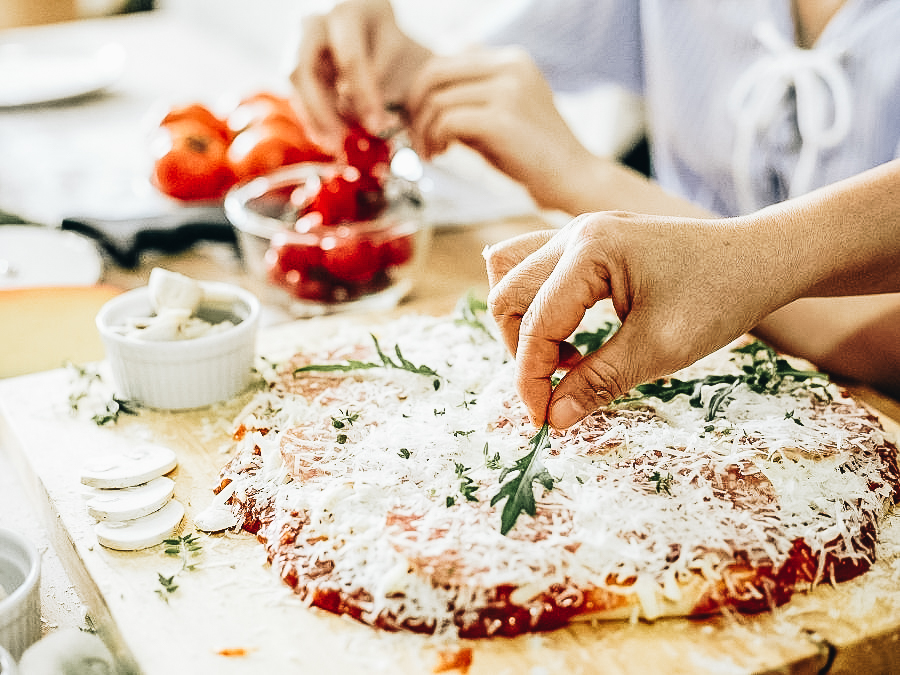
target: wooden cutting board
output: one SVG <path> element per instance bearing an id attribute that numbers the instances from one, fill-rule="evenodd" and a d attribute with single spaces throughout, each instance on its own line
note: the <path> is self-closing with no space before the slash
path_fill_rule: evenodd
<path id="1" fill-rule="evenodd" d="M 765 616 L 627 623 L 582 624 L 548 633 L 515 638 L 449 643 L 431 637 L 378 631 L 348 619 L 305 607 L 266 564 L 261 545 L 248 534 L 199 535 L 202 548 L 196 570 L 177 574 L 178 589 L 163 600 L 158 576 L 177 573 L 181 562 L 165 554 L 162 546 L 125 554 L 98 545 L 79 480 L 80 468 L 100 453 L 150 438 L 175 450 L 180 464 L 170 475 L 176 482 L 176 496 L 187 509 L 180 534 L 196 532 L 191 520 L 209 504 L 219 469 L 226 462 L 231 423 L 249 396 L 207 410 L 176 413 L 146 411 L 105 428 L 72 416 L 67 399 L 73 387 L 69 370 L 56 370 L 0 381 L 0 449 L 9 454 L 46 517 L 55 548 L 104 637 L 124 664 L 124 672 L 163 675 L 182 673 L 256 674 L 299 673 L 468 673 L 472 675 L 580 673 L 816 673 L 823 672 L 886 673 L 900 671 L 900 515 L 890 518 L 884 530 L 881 557 L 869 574 L 835 588 L 824 586 Z M 331 329 L 328 320 L 295 323 L 263 335 L 261 351 Z M 900 425 L 883 415 L 884 425 L 894 434 Z"/>

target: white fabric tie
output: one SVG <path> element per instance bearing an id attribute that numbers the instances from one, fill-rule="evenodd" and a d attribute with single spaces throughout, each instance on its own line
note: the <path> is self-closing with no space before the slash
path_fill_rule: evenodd
<path id="1" fill-rule="evenodd" d="M 761 208 L 754 195 L 752 171 L 752 157 L 758 134 L 770 125 L 779 111 L 782 99 L 793 87 L 796 101 L 798 131 L 801 145 L 789 186 L 789 198 L 800 195 L 810 190 L 820 151 L 836 145 L 842 141 L 849 131 L 852 119 L 852 99 L 850 83 L 840 63 L 842 51 L 826 48 L 802 49 L 789 42 L 767 21 L 755 26 L 754 34 L 768 51 L 737 80 L 730 95 L 729 110 L 736 124 L 735 142 L 732 160 L 739 209 L 743 214 Z"/>

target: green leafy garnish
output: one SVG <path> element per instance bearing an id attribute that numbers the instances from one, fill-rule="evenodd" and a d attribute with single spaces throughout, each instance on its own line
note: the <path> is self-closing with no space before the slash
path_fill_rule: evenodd
<path id="1" fill-rule="evenodd" d="M 478 502 L 478 498 L 474 494 L 479 487 L 470 476 L 467 475 L 469 468 L 458 462 L 454 462 L 455 466 L 456 476 L 461 480 L 459 490 L 464 497 L 468 501 Z"/>
<path id="2" fill-rule="evenodd" d="M 674 478 L 672 474 L 668 473 L 664 475 L 657 471 L 656 471 L 650 476 L 649 480 L 656 483 L 656 492 L 659 493 L 665 492 L 667 494 L 671 495 L 671 488 Z"/>
<path id="3" fill-rule="evenodd" d="M 138 415 L 137 405 L 127 400 L 118 397 L 111 393 L 107 395 L 102 390 L 104 383 L 102 377 L 98 371 L 85 366 L 80 366 L 73 363 L 66 363 L 67 367 L 72 371 L 75 377 L 74 388 L 68 396 L 69 407 L 73 414 L 81 412 L 83 406 L 90 405 L 94 408 L 91 419 L 96 425 L 103 426 L 117 422 L 121 414 Z"/>
<path id="4" fill-rule="evenodd" d="M 549 424 L 546 422 L 529 443 L 531 451 L 520 459 L 512 466 L 503 468 L 499 477 L 501 485 L 499 492 L 492 497 L 490 504 L 494 506 L 501 500 L 506 499 L 501 516 L 501 534 L 506 535 L 513 528 L 520 514 L 524 512 L 533 517 L 536 515 L 536 503 L 532 484 L 537 480 L 547 491 L 554 487 L 554 479 L 540 461 L 539 455 L 541 451 L 550 447 L 549 432 Z M 509 474 L 518 471 L 517 476 L 504 483 L 503 482 Z"/>
<path id="5" fill-rule="evenodd" d="M 158 581 L 161 587 L 155 591 L 163 600 L 168 601 L 168 595 L 174 593 L 178 586 L 176 579 L 181 573 L 194 570 L 197 563 L 191 562 L 202 552 L 202 547 L 197 536 L 193 534 L 187 534 L 182 536 L 166 539 L 162 542 L 166 545 L 164 551 L 167 556 L 176 556 L 181 558 L 181 568 L 170 576 L 166 577 L 162 573 L 158 573 Z"/>
<path id="6" fill-rule="evenodd" d="M 710 398 L 706 410 L 705 421 L 711 422 L 725 405 L 733 391 L 740 385 L 747 386 L 751 391 L 761 394 L 776 394 L 789 382 L 800 383 L 809 388 L 820 388 L 828 398 L 826 387 L 828 376 L 820 371 L 796 370 L 786 359 L 780 358 L 772 348 L 758 341 L 743 346 L 732 351 L 737 354 L 751 355 L 751 362 L 742 366 L 740 374 L 710 375 L 700 379 L 683 381 L 676 378 L 662 379 L 639 385 L 635 389 L 640 395 L 619 399 L 623 402 L 636 400 L 643 397 L 654 398 L 667 402 L 682 394 L 689 396 L 691 407 L 699 408 L 703 406 L 701 398 L 703 385 L 719 387 Z"/>
<path id="7" fill-rule="evenodd" d="M 493 456 L 489 456 L 489 446 L 487 442 L 485 442 L 483 452 L 485 459 L 485 467 L 492 470 L 498 470 L 502 469 L 502 464 L 500 458 L 499 452 L 495 452 Z"/>
<path id="8" fill-rule="evenodd" d="M 441 378 L 435 370 L 425 365 L 416 366 L 404 357 L 400 349 L 399 345 L 395 345 L 394 351 L 397 359 L 396 361 L 382 351 L 377 339 L 374 335 L 370 334 L 381 362 L 367 362 L 356 360 L 350 360 L 342 364 L 312 364 L 300 367 L 294 370 L 295 375 L 300 372 L 347 372 L 358 370 L 381 368 L 390 368 L 402 370 L 429 377 L 433 377 L 433 386 L 435 390 L 439 389 Z"/>
<path id="9" fill-rule="evenodd" d="M 401 448 L 399 452 L 398 451 L 398 456 L 405 459 L 409 459 L 411 455 L 411 452 L 406 448 Z"/>
<path id="10" fill-rule="evenodd" d="M 607 321 L 599 328 L 594 331 L 584 331 L 575 334 L 572 339 L 572 344 L 581 351 L 584 355 L 590 354 L 598 349 L 616 333 L 621 324 L 614 322 Z"/>
<path id="11" fill-rule="evenodd" d="M 483 300 L 475 296 L 474 292 L 470 291 L 465 298 L 460 301 L 457 306 L 457 310 L 461 317 L 455 320 L 456 324 L 468 325 L 484 333 L 493 340 L 495 338 L 482 320 L 482 317 L 488 309 L 487 303 Z"/>

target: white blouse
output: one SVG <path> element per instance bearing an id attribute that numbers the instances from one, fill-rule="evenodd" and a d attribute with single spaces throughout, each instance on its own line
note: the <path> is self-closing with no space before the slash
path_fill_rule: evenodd
<path id="1" fill-rule="evenodd" d="M 789 0 L 531 0 L 512 21 L 490 34 L 489 44 L 519 44 L 530 52 L 556 91 L 573 91 L 611 80 L 641 95 L 645 102 L 654 174 L 662 186 L 724 216 L 745 213 L 844 178 L 900 156 L 900 0 L 849 0 L 833 17 L 812 49 L 796 48 Z"/>

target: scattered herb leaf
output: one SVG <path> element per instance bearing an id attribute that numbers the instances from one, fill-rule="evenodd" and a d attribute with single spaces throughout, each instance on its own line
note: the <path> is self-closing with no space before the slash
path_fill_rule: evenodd
<path id="1" fill-rule="evenodd" d="M 69 393 L 68 400 L 70 410 L 75 414 L 82 411 L 83 406 L 90 406 L 93 412 L 91 419 L 97 426 L 103 426 L 117 422 L 121 414 L 138 415 L 137 405 L 127 400 L 118 397 L 114 394 L 103 391 L 104 385 L 102 377 L 98 371 L 85 366 L 80 366 L 71 362 L 66 365 L 73 372 L 75 379 L 75 389 Z"/>
<path id="2" fill-rule="evenodd" d="M 489 447 L 487 442 L 486 442 L 483 449 L 483 453 L 485 458 L 485 467 L 492 470 L 498 470 L 502 469 L 499 452 L 495 452 L 493 456 L 489 456 Z"/>
<path id="3" fill-rule="evenodd" d="M 405 459 L 409 459 L 411 455 L 411 452 L 406 448 L 401 448 L 399 452 L 398 453 L 399 456 Z"/>
<path id="4" fill-rule="evenodd" d="M 659 493 L 665 492 L 667 494 L 671 495 L 671 489 L 674 478 L 672 474 L 668 473 L 664 475 L 657 471 L 656 471 L 650 476 L 649 480 L 656 483 L 656 492 Z"/>
<path id="5" fill-rule="evenodd" d="M 196 534 L 188 534 L 163 540 L 166 547 L 164 551 L 166 555 L 181 558 L 181 568 L 169 577 L 165 577 L 162 573 L 158 573 L 158 581 L 161 587 L 155 591 L 163 600 L 168 601 L 168 595 L 174 592 L 179 587 L 175 579 L 182 573 L 194 570 L 197 563 L 192 561 L 202 552 L 202 547 Z"/>
<path id="6" fill-rule="evenodd" d="M 546 422 L 529 443 L 532 450 L 511 466 L 503 468 L 498 479 L 502 485 L 499 492 L 492 497 L 490 504 L 494 506 L 501 500 L 506 499 L 501 516 L 501 534 L 506 535 L 514 527 L 519 515 L 523 512 L 534 517 L 536 513 L 536 503 L 532 484 L 537 481 L 548 490 L 553 488 L 554 480 L 540 460 L 539 455 L 541 451 L 550 447 L 549 426 Z M 517 476 L 504 483 L 503 482 L 509 474 L 517 471 Z"/>

